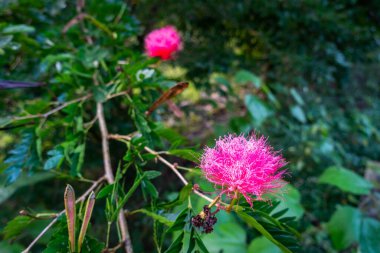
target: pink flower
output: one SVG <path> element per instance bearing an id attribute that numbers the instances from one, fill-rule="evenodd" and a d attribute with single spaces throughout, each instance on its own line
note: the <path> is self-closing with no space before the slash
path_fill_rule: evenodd
<path id="1" fill-rule="evenodd" d="M 159 57 L 164 60 L 171 59 L 174 53 L 182 49 L 182 43 L 181 38 L 177 30 L 172 26 L 167 26 L 162 28 L 154 30 L 148 34 L 145 38 L 145 46 L 146 54 L 150 57 Z"/>
<path id="2" fill-rule="evenodd" d="M 280 154 L 274 151 L 272 147 L 268 145 L 264 137 L 258 137 L 254 135 L 248 138 L 241 136 L 228 135 L 218 139 L 214 148 L 207 147 L 202 157 L 200 166 L 206 178 L 211 182 L 222 187 L 221 194 L 225 193 L 232 198 L 236 198 L 237 193 L 241 193 L 250 205 L 252 205 L 252 200 L 250 195 L 255 195 L 257 199 L 262 199 L 263 193 L 274 193 L 279 188 L 283 187 L 285 183 L 281 179 L 285 171 L 279 171 L 286 163 Z"/>

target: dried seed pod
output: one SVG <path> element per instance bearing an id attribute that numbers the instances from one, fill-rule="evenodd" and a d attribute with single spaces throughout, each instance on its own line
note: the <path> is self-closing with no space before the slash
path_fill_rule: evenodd
<path id="1" fill-rule="evenodd" d="M 64 195 L 64 202 L 67 220 L 68 230 L 70 245 L 71 252 L 75 252 L 76 251 L 75 244 L 75 225 L 76 217 L 75 198 L 75 194 L 74 190 L 71 185 L 67 185 Z"/>
<path id="2" fill-rule="evenodd" d="M 78 248 L 79 252 L 80 252 L 84 239 L 89 222 L 91 217 L 95 202 L 95 193 L 92 191 L 87 200 L 87 202 L 84 216 L 78 240 Z"/>

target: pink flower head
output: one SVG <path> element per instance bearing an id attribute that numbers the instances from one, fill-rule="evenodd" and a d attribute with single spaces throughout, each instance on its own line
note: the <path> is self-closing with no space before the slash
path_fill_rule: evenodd
<path id="1" fill-rule="evenodd" d="M 162 28 L 154 30 L 148 34 L 145 38 L 145 48 L 146 52 L 149 57 L 158 57 L 164 60 L 171 59 L 173 54 L 178 51 L 182 49 L 182 43 L 181 38 L 177 30 L 172 26 L 167 26 Z"/>
<path id="2" fill-rule="evenodd" d="M 227 193 L 228 196 L 235 196 L 240 192 L 251 206 L 253 201 L 249 195 L 255 195 L 258 199 L 262 199 L 262 194 L 276 192 L 277 189 L 283 187 L 284 183 L 281 179 L 284 172 L 278 170 L 286 164 L 286 162 L 279 153 L 274 151 L 272 147 L 268 145 L 264 137 L 258 137 L 254 135 L 248 138 L 241 136 L 228 135 L 221 138 L 217 141 L 214 148 L 206 147 L 205 151 L 202 157 L 200 166 L 206 178 L 211 182 L 222 187 L 222 193 Z"/>

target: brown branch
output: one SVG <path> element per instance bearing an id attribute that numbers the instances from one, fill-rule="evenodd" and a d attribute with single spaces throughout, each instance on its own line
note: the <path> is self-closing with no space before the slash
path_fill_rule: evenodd
<path id="1" fill-rule="evenodd" d="M 58 221 L 59 217 L 65 213 L 65 210 L 62 210 L 62 211 L 58 213 L 56 217 L 43 229 L 40 233 L 29 245 L 22 253 L 28 253 L 30 250 L 45 233 Z M 104 175 L 103 177 L 99 178 L 96 182 L 94 182 L 88 190 L 77 199 L 75 203 L 78 203 L 85 200 L 85 199 L 100 183 L 106 179 Z"/>
<path id="2" fill-rule="evenodd" d="M 29 119 L 41 118 L 45 118 L 45 119 L 51 115 L 59 111 L 72 104 L 83 101 L 91 97 L 92 95 L 93 94 L 89 94 L 87 95 L 82 97 L 66 102 L 59 106 L 43 114 L 37 114 L 25 116 L 15 117 L 13 117 L 12 121 L 17 121 Z"/>
<path id="3" fill-rule="evenodd" d="M 85 13 L 79 13 L 78 15 L 73 18 L 66 24 L 62 30 L 62 33 L 65 34 L 66 34 L 69 29 L 73 26 L 77 24 L 87 16 L 87 14 Z"/>
<path id="4" fill-rule="evenodd" d="M 94 95 L 92 94 L 88 94 L 88 95 L 80 97 L 76 99 L 66 102 L 59 106 L 45 113 L 41 114 L 36 114 L 24 116 L 14 117 L 13 116 L 12 121 L 18 121 L 30 119 L 43 118 L 47 118 L 51 115 L 67 107 L 72 104 L 80 102 L 88 99 L 92 97 Z M 128 94 L 128 91 L 121 91 L 121 92 L 110 95 L 107 96 L 107 100 L 113 99 L 113 98 L 127 94 Z M 2 129 L 0 130 L 4 130 L 6 129 Z"/>
<path id="5" fill-rule="evenodd" d="M 108 131 L 104 115 L 103 104 L 101 103 L 97 103 L 97 115 L 101 134 L 102 140 L 102 144 L 103 158 L 105 174 L 107 180 L 109 184 L 114 183 L 114 175 L 112 169 L 109 148 L 108 135 Z M 122 241 L 125 242 L 124 246 L 126 253 L 133 253 L 133 249 L 126 219 L 124 215 L 124 211 L 121 209 L 119 213 L 118 220 L 120 227 L 122 237 Z"/>
<path id="6" fill-rule="evenodd" d="M 184 185 L 188 185 L 189 184 L 188 182 L 182 175 L 178 170 L 175 165 L 171 163 L 161 156 L 158 152 L 153 150 L 146 146 L 144 148 L 147 152 L 152 154 L 156 156 L 158 160 L 159 160 L 172 170 L 174 172 Z M 108 138 L 118 140 L 122 139 L 124 140 L 131 141 L 132 137 L 129 135 L 110 134 L 109 136 L 108 134 Z M 194 190 L 194 193 L 206 200 L 210 202 L 211 202 L 214 200 L 210 198 L 197 190 Z"/>

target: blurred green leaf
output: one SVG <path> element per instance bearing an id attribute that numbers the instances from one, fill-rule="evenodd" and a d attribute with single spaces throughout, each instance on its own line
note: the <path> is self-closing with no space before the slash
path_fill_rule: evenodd
<path id="1" fill-rule="evenodd" d="M 150 180 L 158 177 L 162 174 L 160 171 L 152 170 L 148 170 L 150 171 L 144 171 L 144 175 L 146 179 Z"/>
<path id="2" fill-rule="evenodd" d="M 257 126 L 260 126 L 267 118 L 273 114 L 273 112 L 265 103 L 255 96 L 250 94 L 245 96 L 245 104 L 249 112 Z"/>
<path id="3" fill-rule="evenodd" d="M 252 83 L 256 88 L 260 88 L 262 83 L 260 78 L 251 72 L 246 70 L 241 70 L 236 73 L 234 78 L 236 83 L 241 84 Z"/>
<path id="4" fill-rule="evenodd" d="M 303 110 L 300 106 L 296 105 L 298 106 L 294 106 L 290 108 L 292 116 L 300 122 L 302 123 L 306 123 L 306 117 Z"/>
<path id="5" fill-rule="evenodd" d="M 0 248 L 2 251 L 2 253 L 14 253 L 23 252 L 21 251 L 25 248 L 21 245 L 16 243 L 7 243 L 6 241 L 2 241 L 1 243 L 0 241 Z"/>
<path id="6" fill-rule="evenodd" d="M 246 252 L 246 231 L 235 221 L 230 222 L 220 222 L 215 225 L 215 230 L 211 233 L 203 236 L 203 242 L 210 253 L 217 253 L 222 251 L 225 252 Z"/>
<path id="7" fill-rule="evenodd" d="M 21 25 L 10 25 L 3 29 L 3 33 L 13 34 L 16 33 L 31 33 L 35 32 L 35 28 L 31 26 L 23 24 L 19 24 Z"/>
<path id="8" fill-rule="evenodd" d="M 278 206 L 271 212 L 272 214 L 280 211 L 281 210 L 288 209 L 285 216 L 288 217 L 295 217 L 299 219 L 303 216 L 304 210 L 304 209 L 301 203 L 301 196 L 300 192 L 296 188 L 289 184 L 287 184 L 283 189 L 283 195 L 279 198 L 281 198 L 281 200 Z"/>
<path id="9" fill-rule="evenodd" d="M 92 89 L 94 97 L 96 102 L 101 103 L 106 102 L 108 93 L 105 87 L 101 86 L 93 86 Z"/>
<path id="10" fill-rule="evenodd" d="M 9 35 L 5 36 L 0 36 L 0 48 L 4 48 L 6 46 L 12 41 L 13 37 L 13 35 Z"/>
<path id="11" fill-rule="evenodd" d="M 18 235 L 28 227 L 33 220 L 30 217 L 26 216 L 18 216 L 12 220 L 8 222 L 3 231 L 4 237 L 4 239 L 11 239 L 16 236 Z"/>
<path id="12" fill-rule="evenodd" d="M 296 89 L 292 88 L 290 89 L 290 93 L 294 99 L 297 103 L 298 104 L 302 106 L 303 104 L 304 106 L 304 101 Z"/>
<path id="13" fill-rule="evenodd" d="M 379 238 L 380 232 L 380 222 L 377 220 L 370 218 L 363 218 L 361 225 L 359 245 L 360 245 L 360 252 L 367 253 L 378 253 L 380 248 L 380 242 Z"/>
<path id="14" fill-rule="evenodd" d="M 50 157 L 46 161 L 44 165 L 44 170 L 48 170 L 59 167 L 63 161 L 64 159 L 64 155 L 62 151 L 58 149 L 55 149 L 51 150 L 47 153 Z"/>
<path id="15" fill-rule="evenodd" d="M 330 220 L 327 224 L 327 230 L 332 240 L 335 249 L 342 250 L 359 241 L 360 225 L 362 216 L 361 211 L 355 208 L 348 206 L 338 206 L 337 210 L 333 215 Z"/>
<path id="16" fill-rule="evenodd" d="M 329 184 L 337 187 L 344 191 L 355 194 L 368 194 L 373 187 L 372 184 L 362 177 L 354 172 L 342 167 L 334 166 L 327 168 L 319 178 L 319 182 Z"/>
<path id="17" fill-rule="evenodd" d="M 281 250 L 274 244 L 266 238 L 262 236 L 256 238 L 249 244 L 247 253 L 281 253 Z"/>
<path id="18" fill-rule="evenodd" d="M 12 122 L 12 119 L 9 117 L 3 117 L 5 118 L 0 118 L 0 127 L 3 127 L 7 125 Z"/>

